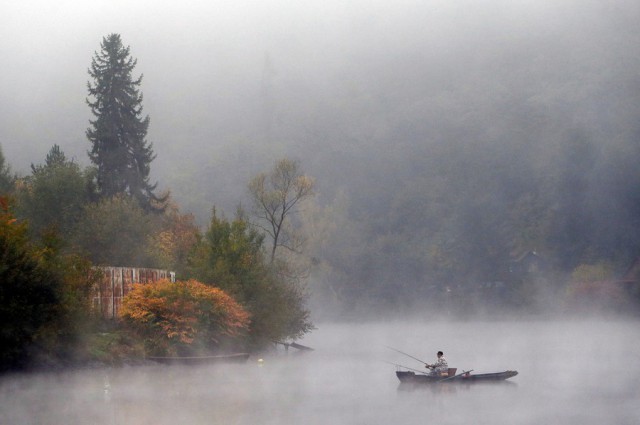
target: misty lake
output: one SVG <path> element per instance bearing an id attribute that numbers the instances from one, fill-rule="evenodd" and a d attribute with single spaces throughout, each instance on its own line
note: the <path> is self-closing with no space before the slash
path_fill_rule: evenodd
<path id="1" fill-rule="evenodd" d="M 572 321 L 503 321 L 441 323 L 424 321 L 348 325 L 322 324 L 301 342 L 316 350 L 302 354 L 282 350 L 265 356 L 262 363 L 255 356 L 243 364 L 196 366 L 147 366 L 7 376 L 0 379 L 0 416 L 2 424 L 107 424 L 112 425 L 173 424 L 497 424 L 637 424 L 640 417 L 640 344 L 637 321 L 606 320 Z M 437 350 L 444 351 L 450 366 L 463 370 L 473 369 L 475 373 L 517 370 L 519 375 L 503 383 L 443 386 L 438 391 L 431 388 L 407 389 L 399 385 L 392 362 L 420 370 L 420 363 L 385 347 L 390 346 L 432 363 Z"/>

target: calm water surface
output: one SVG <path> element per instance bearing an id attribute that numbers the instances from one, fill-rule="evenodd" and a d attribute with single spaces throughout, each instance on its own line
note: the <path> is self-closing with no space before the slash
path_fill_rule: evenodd
<path id="1" fill-rule="evenodd" d="M 264 356 L 264 363 L 252 357 L 246 364 L 191 367 L 155 366 L 4 377 L 0 379 L 0 423 L 5 424 L 112 424 L 116 425 L 169 424 L 449 424 L 638 424 L 640 419 L 640 345 L 637 321 L 510 321 L 447 323 L 424 322 L 347 325 L 322 325 L 302 342 L 314 348 L 313 352 L 302 354 L 280 352 Z M 450 365 L 461 370 L 473 369 L 476 373 L 519 370 L 519 376 L 501 384 L 450 385 L 433 388 L 407 389 L 399 385 L 392 362 L 421 370 L 421 363 L 384 347 L 391 346 L 426 361 L 434 362 L 436 350 L 444 351 Z"/>

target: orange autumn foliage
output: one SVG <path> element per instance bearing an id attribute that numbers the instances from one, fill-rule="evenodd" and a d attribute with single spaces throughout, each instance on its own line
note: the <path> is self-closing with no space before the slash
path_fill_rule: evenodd
<path id="1" fill-rule="evenodd" d="M 209 286 L 195 280 L 172 282 L 164 279 L 153 283 L 136 284 L 123 301 L 121 317 L 139 333 L 143 335 L 151 351 L 157 354 L 179 354 L 186 351 L 192 352 L 215 349 L 222 337 L 237 337 L 247 330 L 249 323 L 249 314 L 234 299 L 219 288 Z"/>

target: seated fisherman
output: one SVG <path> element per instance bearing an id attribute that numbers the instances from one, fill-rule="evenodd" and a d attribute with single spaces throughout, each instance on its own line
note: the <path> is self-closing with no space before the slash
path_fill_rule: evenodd
<path id="1" fill-rule="evenodd" d="M 443 373 L 448 373 L 448 364 L 446 360 L 443 355 L 443 351 L 437 351 L 437 361 L 433 364 L 426 364 L 425 367 L 433 370 L 431 374 L 440 376 Z"/>

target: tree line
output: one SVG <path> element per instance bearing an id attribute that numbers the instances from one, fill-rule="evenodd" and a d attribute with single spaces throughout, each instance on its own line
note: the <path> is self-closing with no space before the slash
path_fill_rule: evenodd
<path id="1" fill-rule="evenodd" d="M 106 329 L 118 336 L 120 356 L 169 355 L 202 355 L 228 350 L 257 350 L 273 342 L 297 338 L 313 329 L 306 303 L 305 275 L 293 256 L 301 253 L 292 219 L 298 204 L 313 196 L 314 180 L 304 175 L 299 162 L 285 158 L 276 162 L 273 169 L 255 177 L 247 186 L 254 203 L 248 212 L 240 206 L 231 220 L 212 209 L 211 221 L 203 233 L 190 213 L 182 213 L 168 191 L 160 194 L 149 176 L 155 153 L 146 137 L 151 118 L 143 114 L 142 76 L 134 77 L 136 61 L 117 33 L 104 37 L 90 64 L 87 103 L 94 117 L 85 133 L 90 144 L 88 155 L 92 165 L 82 168 L 54 143 L 42 164 L 32 164 L 29 176 L 14 175 L 0 150 L 0 314 L 1 318 L 0 371 L 91 359 L 86 342 Z M 175 271 L 178 283 L 158 282 L 134 289 L 124 301 L 123 318 L 115 325 L 102 321 L 91 309 L 89 294 L 100 275 L 93 265 L 152 267 Z"/>

